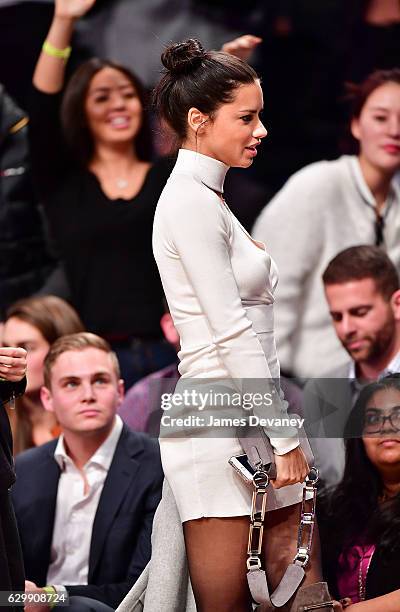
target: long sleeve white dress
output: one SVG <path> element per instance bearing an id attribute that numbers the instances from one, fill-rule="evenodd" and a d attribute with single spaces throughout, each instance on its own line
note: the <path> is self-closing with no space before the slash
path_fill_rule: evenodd
<path id="1" fill-rule="evenodd" d="M 186 379 L 279 379 L 279 366 L 273 332 L 273 295 L 278 279 L 276 267 L 262 244 L 254 241 L 227 207 L 221 196 L 228 166 L 217 160 L 189 150 L 180 150 L 176 164 L 158 202 L 154 220 L 153 237 L 153 250 L 174 324 L 180 336 L 179 369 L 182 379 L 178 385 L 184 385 Z M 181 437 L 159 437 L 164 472 L 176 499 L 182 522 L 201 517 L 221 517 L 249 515 L 252 489 L 243 482 L 228 463 L 230 456 L 242 453 L 239 442 L 235 436 L 217 438 L 205 435 L 196 435 L 189 427 Z M 269 493 L 269 509 L 291 505 L 301 500 L 302 488 L 300 483 Z M 288 437 L 270 437 L 276 454 L 283 454 L 297 447 L 299 440 L 295 429 Z M 275 398 L 280 414 L 286 415 L 286 404 L 278 394 Z"/>

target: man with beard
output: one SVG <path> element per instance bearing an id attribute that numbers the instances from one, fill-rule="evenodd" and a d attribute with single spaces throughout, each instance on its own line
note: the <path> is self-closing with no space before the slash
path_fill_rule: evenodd
<path id="1" fill-rule="evenodd" d="M 383 250 L 375 246 L 363 245 L 345 249 L 331 260 L 323 275 L 325 293 L 336 334 L 351 358 L 350 363 L 343 367 L 331 370 L 324 379 L 311 379 L 305 387 L 304 404 L 306 423 L 311 439 L 316 463 L 325 486 L 336 485 L 343 475 L 344 461 L 344 450 L 343 433 L 349 412 L 363 385 L 391 373 L 400 373 L 400 301 L 399 278 L 395 267 Z"/>

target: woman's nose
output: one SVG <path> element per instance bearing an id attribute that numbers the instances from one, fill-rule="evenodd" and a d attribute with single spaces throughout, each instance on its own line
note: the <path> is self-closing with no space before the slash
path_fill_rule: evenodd
<path id="1" fill-rule="evenodd" d="M 391 117 L 388 124 L 389 132 L 390 136 L 394 138 L 400 138 L 400 116 L 395 115 Z"/>
<path id="2" fill-rule="evenodd" d="M 119 93 L 116 92 L 111 96 L 110 101 L 110 106 L 113 108 L 121 108 L 125 107 L 125 99 L 123 95 Z"/>
<path id="3" fill-rule="evenodd" d="M 260 121 L 253 133 L 253 136 L 260 139 L 264 138 L 267 136 L 268 132 L 267 130 L 261 121 Z"/>

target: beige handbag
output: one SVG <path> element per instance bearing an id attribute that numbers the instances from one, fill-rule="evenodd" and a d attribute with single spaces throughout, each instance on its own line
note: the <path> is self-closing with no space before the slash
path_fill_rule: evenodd
<path id="1" fill-rule="evenodd" d="M 268 490 L 270 479 L 276 477 L 275 456 L 269 438 L 260 426 L 250 432 L 250 428 L 242 430 L 238 438 L 245 454 L 236 457 L 232 457 L 229 461 L 243 479 L 252 484 L 253 492 L 248 544 L 247 577 L 249 588 L 257 610 L 261 612 L 270 612 L 282 609 L 293 612 L 309 612 L 316 610 L 327 612 L 333 609 L 333 601 L 330 596 L 326 582 L 320 582 L 301 587 L 305 575 L 305 570 L 310 558 L 315 520 L 316 492 L 316 484 L 318 480 L 318 470 L 312 467 L 304 485 L 300 519 L 297 542 L 297 554 L 287 568 L 283 578 L 274 592 L 270 594 L 266 574 L 261 565 L 262 542 Z M 300 443 L 309 465 L 313 465 L 314 459 L 308 440 L 301 428 L 300 433 Z"/>

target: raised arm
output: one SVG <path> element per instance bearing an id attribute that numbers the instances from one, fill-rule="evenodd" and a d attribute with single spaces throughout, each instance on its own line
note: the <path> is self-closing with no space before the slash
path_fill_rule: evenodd
<path id="1" fill-rule="evenodd" d="M 33 78 L 33 83 L 36 89 L 44 93 L 53 94 L 60 92 L 63 88 L 65 75 L 65 69 L 68 52 L 67 50 L 70 46 L 75 21 L 87 13 L 94 4 L 96 0 L 56 0 L 54 16 L 45 43 L 47 50 L 42 50 L 36 66 Z"/>
<path id="2" fill-rule="evenodd" d="M 29 111 L 30 117 L 29 131 L 32 166 L 34 182 L 39 195 L 46 206 L 50 201 L 50 196 L 54 190 L 59 188 L 62 181 L 73 165 L 65 144 L 60 122 L 60 108 L 62 91 L 64 84 L 66 62 L 75 21 L 93 5 L 95 0 L 56 0 L 54 17 L 47 37 L 37 63 L 33 79 L 33 85 Z"/>

